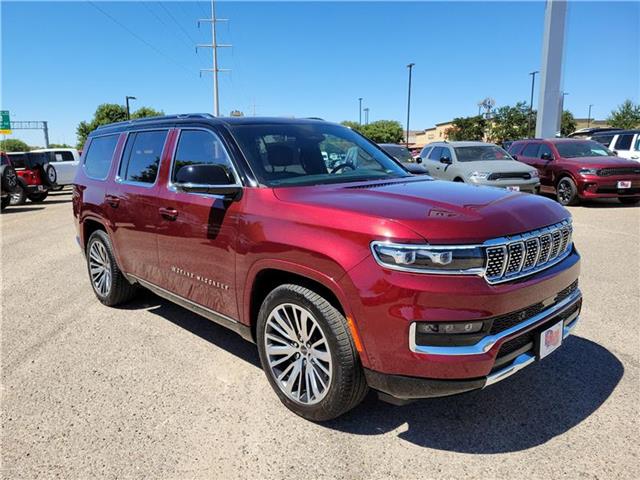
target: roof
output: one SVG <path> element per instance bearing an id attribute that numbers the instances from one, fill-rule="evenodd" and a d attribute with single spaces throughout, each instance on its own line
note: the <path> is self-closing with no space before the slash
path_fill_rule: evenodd
<path id="1" fill-rule="evenodd" d="M 118 122 L 100 126 L 96 129 L 102 132 L 123 130 L 132 127 L 151 125 L 158 125 L 182 123 L 190 123 L 195 121 L 217 125 L 246 125 L 299 124 L 307 124 L 328 123 L 323 120 L 318 118 L 295 118 L 273 117 L 214 117 L 213 115 L 205 113 L 192 113 L 188 114 L 181 114 L 150 117 Z"/>

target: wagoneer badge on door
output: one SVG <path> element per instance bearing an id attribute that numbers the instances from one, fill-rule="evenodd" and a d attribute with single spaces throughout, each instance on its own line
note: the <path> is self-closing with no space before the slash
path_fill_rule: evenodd
<path id="1" fill-rule="evenodd" d="M 210 286 L 224 290 L 229 290 L 229 285 L 219 282 L 210 278 L 199 275 L 185 270 L 179 267 L 171 266 L 171 271 L 176 274 L 192 279 Z"/>

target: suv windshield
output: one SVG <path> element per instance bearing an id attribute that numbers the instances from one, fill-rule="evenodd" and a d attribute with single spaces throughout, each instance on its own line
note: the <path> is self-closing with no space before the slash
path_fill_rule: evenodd
<path id="1" fill-rule="evenodd" d="M 261 183 L 271 186 L 286 186 L 324 184 L 409 177 L 408 173 L 384 153 L 364 138 L 350 129 L 337 125 L 321 123 L 234 125 L 230 127 L 244 154 Z"/>
<path id="2" fill-rule="evenodd" d="M 555 146 L 561 156 L 567 158 L 591 157 L 598 156 L 613 156 L 613 153 L 607 148 L 598 142 L 589 140 L 584 140 L 586 141 L 556 142 Z"/>
<path id="3" fill-rule="evenodd" d="M 504 149 L 494 145 L 479 145 L 477 146 L 454 147 L 458 161 L 461 162 L 481 161 L 496 160 L 514 160 Z"/>
<path id="4" fill-rule="evenodd" d="M 383 150 L 398 160 L 402 162 L 412 162 L 413 158 L 410 151 L 407 148 L 400 145 L 384 144 L 379 145 Z"/>

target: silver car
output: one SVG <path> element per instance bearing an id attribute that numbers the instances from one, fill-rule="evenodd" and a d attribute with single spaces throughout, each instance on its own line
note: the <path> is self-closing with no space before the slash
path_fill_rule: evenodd
<path id="1" fill-rule="evenodd" d="M 420 154 L 420 158 L 432 177 L 439 179 L 461 182 L 477 185 L 482 185 L 506 188 L 510 190 L 537 193 L 540 186 L 537 170 L 529 165 L 514 160 L 506 151 L 494 144 L 472 141 L 458 141 L 454 142 L 434 142 L 424 147 Z"/>

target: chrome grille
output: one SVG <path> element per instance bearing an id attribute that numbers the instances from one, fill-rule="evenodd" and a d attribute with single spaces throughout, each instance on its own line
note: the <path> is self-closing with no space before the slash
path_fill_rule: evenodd
<path id="1" fill-rule="evenodd" d="M 485 278 L 490 283 L 499 283 L 528 275 L 548 267 L 560 261 L 570 253 L 572 244 L 571 240 L 572 228 L 570 221 L 566 221 L 539 230 L 492 241 L 486 243 L 486 257 Z"/>
<path id="2" fill-rule="evenodd" d="M 640 167 L 619 167 L 617 168 L 602 168 L 597 171 L 598 176 L 609 176 L 630 175 L 640 175 Z"/>

